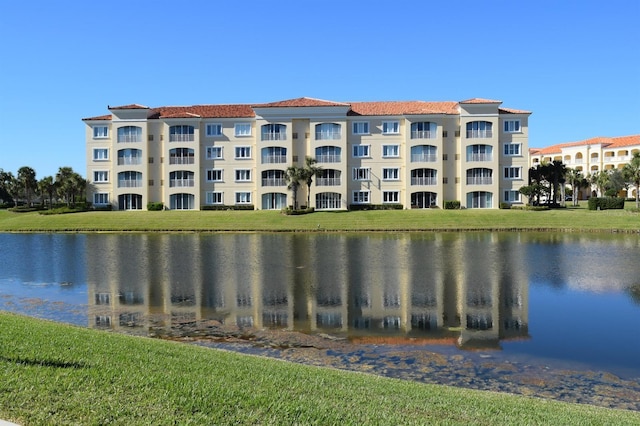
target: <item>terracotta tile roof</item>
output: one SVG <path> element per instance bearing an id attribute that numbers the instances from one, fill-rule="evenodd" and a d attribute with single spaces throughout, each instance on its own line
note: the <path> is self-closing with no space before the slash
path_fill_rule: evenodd
<path id="1" fill-rule="evenodd" d="M 351 103 L 351 109 L 348 113 L 349 116 L 372 116 L 395 115 L 442 114 L 458 114 L 457 103 L 448 101 L 440 102 L 410 101 L 386 101 L 382 102 L 355 102 Z"/>
<path id="2" fill-rule="evenodd" d="M 496 100 L 492 100 L 480 98 L 473 98 L 467 100 L 461 101 L 458 103 L 465 104 L 493 104 L 491 103 L 497 104 L 501 104 L 502 102 L 503 101 Z"/>
<path id="3" fill-rule="evenodd" d="M 640 146 L 640 135 L 629 135 L 631 136 L 613 137 L 596 137 L 576 142 L 562 143 L 542 148 L 533 148 L 529 150 L 531 155 L 544 155 L 561 153 L 564 148 L 592 145 L 600 144 L 607 148 L 612 148 L 636 145 Z"/>
<path id="4" fill-rule="evenodd" d="M 107 115 L 98 116 L 94 117 L 83 118 L 82 120 L 84 121 L 99 120 L 110 120 L 112 119 L 112 115 L 111 114 L 107 114 Z"/>
<path id="5" fill-rule="evenodd" d="M 235 104 L 229 105 L 205 105 L 183 106 L 172 106 L 153 108 L 154 113 L 149 118 L 155 119 L 162 118 L 191 118 L 195 117 L 208 118 L 250 118 L 255 117 L 255 113 L 249 105 Z"/>
<path id="6" fill-rule="evenodd" d="M 531 114 L 531 111 L 521 110 L 506 108 L 498 108 L 499 113 L 504 114 Z"/>
<path id="7" fill-rule="evenodd" d="M 268 103 L 264 104 L 252 105 L 254 107 L 258 107 L 262 108 L 269 107 L 304 107 L 345 106 L 349 106 L 349 104 L 306 97 L 302 97 L 298 98 Z"/>
<path id="8" fill-rule="evenodd" d="M 128 104 L 130 105 L 118 106 L 108 106 L 109 111 L 110 110 L 116 110 L 135 109 L 149 109 L 149 107 L 138 104 Z"/>

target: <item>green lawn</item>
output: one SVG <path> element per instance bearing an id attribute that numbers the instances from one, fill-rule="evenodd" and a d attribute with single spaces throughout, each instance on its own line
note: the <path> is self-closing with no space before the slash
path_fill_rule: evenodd
<path id="1" fill-rule="evenodd" d="M 95 212 L 55 215 L 41 215 L 37 213 L 15 213 L 0 209 L 0 232 L 33 232 L 37 231 L 68 232 L 174 231 L 191 232 L 214 231 L 409 231 L 432 230 L 539 230 L 578 231 L 609 231 L 640 232 L 640 214 L 629 209 L 621 210 L 590 211 L 583 207 L 541 211 L 468 209 L 464 210 L 442 210 L 438 209 L 418 210 L 334 212 L 320 212 L 297 216 L 287 216 L 275 211 L 185 211 L 135 212 L 129 211 Z"/>
<path id="2" fill-rule="evenodd" d="M 0 312 L 0 418 L 25 425 L 102 424 L 135 425 L 204 424 L 321 424 L 325 425 L 362 424 L 459 424 L 463 425 L 538 424 L 571 425 L 640 424 L 640 413 L 559 402 L 390 379 L 369 375 L 301 365 L 172 342 L 123 335 L 59 324 Z"/>

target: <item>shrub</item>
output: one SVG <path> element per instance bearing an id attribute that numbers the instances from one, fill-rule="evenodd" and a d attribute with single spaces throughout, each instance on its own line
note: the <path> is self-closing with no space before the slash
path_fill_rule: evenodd
<path id="1" fill-rule="evenodd" d="M 591 197 L 588 201 L 588 210 L 596 210 L 619 209 L 624 209 L 625 198 L 616 197 Z"/>
<path id="2" fill-rule="evenodd" d="M 201 210 L 215 211 L 230 210 L 254 210 L 254 205 L 203 205 L 202 207 L 201 205 Z"/>
<path id="3" fill-rule="evenodd" d="M 282 213 L 286 215 L 302 215 L 312 213 L 316 210 L 312 207 L 303 209 L 294 209 L 290 206 L 282 210 Z"/>
<path id="4" fill-rule="evenodd" d="M 150 211 L 160 211 L 164 209 L 164 204 L 161 202 L 149 202 L 147 205 L 147 210 Z"/>
<path id="5" fill-rule="evenodd" d="M 511 204 L 506 202 L 500 202 L 499 207 L 501 209 L 511 209 Z"/>
<path id="6" fill-rule="evenodd" d="M 444 209 L 460 209 L 461 205 L 460 201 L 456 200 L 445 200 L 444 205 Z"/>
<path id="7" fill-rule="evenodd" d="M 352 211 L 373 210 L 399 210 L 403 209 L 403 204 L 351 204 L 348 209 Z"/>

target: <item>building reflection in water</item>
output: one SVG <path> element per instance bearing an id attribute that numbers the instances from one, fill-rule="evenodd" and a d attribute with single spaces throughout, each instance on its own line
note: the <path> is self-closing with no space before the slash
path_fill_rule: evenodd
<path id="1" fill-rule="evenodd" d="M 528 338 L 528 286 L 525 253 L 516 236 L 503 237 L 499 234 L 480 233 L 468 235 L 444 234 L 353 235 L 240 234 L 216 235 L 109 235 L 87 236 L 87 270 L 90 327 L 115 329 L 142 334 L 212 320 L 231 326 L 337 333 L 358 341 L 448 343 L 464 348 L 500 348 L 500 340 Z"/>

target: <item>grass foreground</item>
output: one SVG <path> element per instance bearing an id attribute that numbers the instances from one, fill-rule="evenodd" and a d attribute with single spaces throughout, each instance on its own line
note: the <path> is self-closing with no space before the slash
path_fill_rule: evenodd
<path id="1" fill-rule="evenodd" d="M 583 206 L 576 208 L 556 209 L 539 211 L 483 209 L 445 210 L 438 209 L 336 212 L 317 212 L 305 215 L 287 216 L 275 211 L 135 211 L 89 212 L 55 215 L 41 215 L 35 212 L 27 213 L 15 213 L 0 209 L 0 232 L 252 232 L 291 232 L 306 231 L 310 232 L 367 231 L 431 231 L 464 230 L 590 232 L 640 232 L 640 214 L 630 209 L 618 210 L 590 211 Z"/>
<path id="2" fill-rule="evenodd" d="M 178 343 L 123 335 L 50 322 L 7 313 L 0 314 L 0 418 L 24 425 L 60 424 L 167 424 L 480 424 L 560 424 L 565 425 L 640 424 L 640 413 L 552 401 L 512 395 L 417 383 L 325 368 L 307 366 Z"/>

